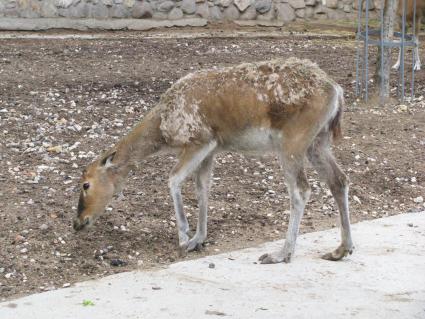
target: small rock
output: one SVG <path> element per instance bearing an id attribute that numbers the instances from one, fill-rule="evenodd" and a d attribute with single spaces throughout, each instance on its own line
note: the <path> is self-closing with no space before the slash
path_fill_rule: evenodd
<path id="1" fill-rule="evenodd" d="M 168 18 L 171 20 L 178 20 L 183 18 L 183 11 L 179 8 L 173 8 L 168 15 Z"/>
<path id="2" fill-rule="evenodd" d="M 305 12 L 307 11 L 303 8 L 301 9 L 297 9 L 295 12 L 296 16 L 300 18 L 304 18 L 305 16 Z"/>
<path id="3" fill-rule="evenodd" d="M 408 109 L 407 105 L 401 105 L 398 107 L 398 111 L 401 112 L 406 112 Z"/>
<path id="4" fill-rule="evenodd" d="M 196 10 L 196 4 L 195 0 L 183 0 L 181 4 L 181 8 L 184 13 L 187 14 L 194 14 Z"/>
<path id="5" fill-rule="evenodd" d="M 115 267 L 119 267 L 127 265 L 127 262 L 123 260 L 119 259 L 111 259 L 110 264 L 110 265 Z"/>
<path id="6" fill-rule="evenodd" d="M 351 11 L 351 6 L 349 4 L 345 4 L 343 8 L 343 11 L 347 13 L 350 13 Z"/>
<path id="7" fill-rule="evenodd" d="M 227 7 L 231 5 L 233 1 L 234 0 L 219 0 L 219 4 L 223 7 Z"/>
<path id="8" fill-rule="evenodd" d="M 257 15 L 257 11 L 254 6 L 249 6 L 243 13 L 240 17 L 241 20 L 255 20 L 255 19 Z"/>
<path id="9" fill-rule="evenodd" d="M 158 286 L 152 286 L 152 290 L 161 290 L 162 288 Z"/>
<path id="10" fill-rule="evenodd" d="M 48 148 L 47 149 L 48 152 L 53 153 L 61 153 L 63 149 L 62 150 L 62 146 L 58 145 L 60 146 L 52 146 Z"/>
<path id="11" fill-rule="evenodd" d="M 120 4 L 115 4 L 117 5 L 112 6 L 109 11 L 111 17 L 114 18 L 127 18 L 130 14 L 129 10 L 124 5 Z"/>
<path id="12" fill-rule="evenodd" d="M 234 2 L 237 8 L 242 12 L 246 10 L 250 5 L 251 4 L 251 0 L 235 0 Z"/>
<path id="13" fill-rule="evenodd" d="M 224 15 L 225 19 L 230 20 L 237 20 L 239 17 L 239 12 L 237 8 L 233 5 L 232 5 L 228 7 L 224 10 Z"/>
<path id="14" fill-rule="evenodd" d="M 39 229 L 43 231 L 47 230 L 49 227 L 47 224 L 43 224 L 39 226 Z"/>
<path id="15" fill-rule="evenodd" d="M 25 241 L 25 237 L 19 234 L 15 236 L 15 241 L 13 241 L 17 244 L 21 243 Z"/>
<path id="16" fill-rule="evenodd" d="M 422 196 L 419 196 L 415 198 L 412 200 L 416 203 L 422 203 L 424 200 Z"/>
<path id="17" fill-rule="evenodd" d="M 407 226 L 412 227 L 413 227 L 413 223 L 408 223 Z"/>
<path id="18" fill-rule="evenodd" d="M 197 4 L 196 15 L 206 19 L 207 18 L 209 17 L 209 8 L 207 3 L 206 2 L 198 5 Z"/>
<path id="19" fill-rule="evenodd" d="M 272 1 L 270 0 L 260 0 L 255 2 L 255 7 L 257 11 L 261 14 L 263 14 L 267 12 L 271 9 Z"/>
<path id="20" fill-rule="evenodd" d="M 173 1 L 163 1 L 158 7 L 158 11 L 163 12 L 169 12 L 173 7 L 174 9 L 175 3 Z"/>
<path id="21" fill-rule="evenodd" d="M 70 7 L 73 2 L 73 0 L 56 0 L 56 3 L 55 3 L 58 8 L 62 8 L 66 9 L 66 8 Z"/>
<path id="22" fill-rule="evenodd" d="M 209 263 L 208 267 L 211 269 L 214 269 L 215 268 L 215 264 L 213 263 Z"/>
<path id="23" fill-rule="evenodd" d="M 63 283 L 63 288 L 67 288 L 71 286 L 71 284 L 69 283 L 65 283 L 64 285 Z"/>
<path id="24" fill-rule="evenodd" d="M 108 247 L 101 249 L 95 251 L 95 258 L 97 258 L 101 256 L 105 256 L 112 248 L 107 248 L 112 246 L 108 246 Z"/>
<path id="25" fill-rule="evenodd" d="M 329 8 L 333 9 L 337 9 L 338 7 L 338 0 L 326 0 L 326 6 Z"/>
<path id="26" fill-rule="evenodd" d="M 224 312 L 212 310 L 206 310 L 205 313 L 206 315 L 221 316 L 226 316 L 226 314 Z"/>
<path id="27" fill-rule="evenodd" d="M 209 16 L 211 20 L 218 21 L 222 19 L 222 15 L 221 11 L 218 7 L 214 6 L 209 9 Z"/>
<path id="28" fill-rule="evenodd" d="M 353 200 L 359 204 L 361 204 L 361 202 L 359 198 L 355 195 L 353 195 Z"/>
<path id="29" fill-rule="evenodd" d="M 305 8 L 305 4 L 304 0 L 289 0 L 288 2 L 294 9 L 298 9 Z M 329 1 L 331 0 L 326 0 Z"/>
<path id="30" fill-rule="evenodd" d="M 285 22 L 289 22 L 295 20 L 295 18 L 296 18 L 294 9 L 287 3 L 280 3 L 276 5 L 276 7 L 277 19 L 282 21 Z"/>

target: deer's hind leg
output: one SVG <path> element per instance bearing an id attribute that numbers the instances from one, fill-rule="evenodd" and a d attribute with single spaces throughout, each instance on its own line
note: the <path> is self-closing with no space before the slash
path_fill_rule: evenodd
<path id="1" fill-rule="evenodd" d="M 187 249 L 189 241 L 189 225 L 183 209 L 183 203 L 181 193 L 181 185 L 184 180 L 197 169 L 202 162 L 213 152 L 217 145 L 217 141 L 213 141 L 205 145 L 196 145 L 184 148 L 178 159 L 178 162 L 172 170 L 170 176 L 169 182 L 170 192 L 173 200 L 178 231 L 179 241 L 179 245 L 182 253 L 185 253 Z"/>
<path id="2" fill-rule="evenodd" d="M 349 187 L 349 182 L 348 178 L 339 167 L 334 158 L 331 152 L 330 145 L 330 138 L 328 132 L 321 132 L 307 152 L 309 160 L 319 174 L 320 178 L 326 182 L 331 191 L 339 210 L 340 216 L 342 242 L 339 247 L 335 250 L 322 256 L 324 259 L 336 261 L 352 253 L 354 248 L 352 240 L 349 216 L 348 191 Z"/>
<path id="3" fill-rule="evenodd" d="M 396 62 L 392 67 L 392 69 L 397 70 L 399 69 L 401 61 L 401 47 L 399 47 L 398 50 L 398 57 Z M 401 20 L 399 21 L 398 22 L 398 26 L 401 31 L 402 25 Z M 382 61 L 381 63 L 383 63 Z"/>
<path id="4" fill-rule="evenodd" d="M 414 51 L 414 60 L 415 58 L 414 65 L 414 70 L 417 71 L 421 70 L 421 64 L 419 52 L 419 45 L 420 47 L 419 40 L 419 36 L 417 32 L 416 35 L 414 37 L 415 46 Z M 419 23 L 418 24 L 419 26 Z"/>

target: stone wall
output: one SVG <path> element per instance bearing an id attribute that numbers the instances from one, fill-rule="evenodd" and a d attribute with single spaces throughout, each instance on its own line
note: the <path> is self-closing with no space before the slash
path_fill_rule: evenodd
<path id="1" fill-rule="evenodd" d="M 166 20 L 175 20 L 191 18 L 203 18 L 212 21 L 235 20 L 248 20 L 279 21 L 288 22 L 301 19 L 336 19 L 353 18 L 357 9 L 357 0 L 317 0 L 41 0 L 0 0 L 0 17 L 19 18 L 92 18 L 99 19 L 124 18 Z M 372 1 L 369 10 L 375 10 L 374 0 Z M 380 0 L 375 0 L 378 5 Z"/>

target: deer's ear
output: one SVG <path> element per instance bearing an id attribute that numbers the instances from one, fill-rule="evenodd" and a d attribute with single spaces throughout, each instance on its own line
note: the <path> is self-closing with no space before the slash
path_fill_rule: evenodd
<path id="1" fill-rule="evenodd" d="M 114 158 L 115 154 L 116 156 L 116 151 L 114 151 L 114 152 L 105 156 L 101 161 L 101 166 L 105 167 L 106 168 L 110 167 L 114 165 L 112 162 Z"/>

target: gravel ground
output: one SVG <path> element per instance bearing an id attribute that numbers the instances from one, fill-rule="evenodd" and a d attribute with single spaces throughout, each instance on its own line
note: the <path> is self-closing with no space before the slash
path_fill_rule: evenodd
<path id="1" fill-rule="evenodd" d="M 220 37 L 186 38 L 144 36 L 139 33 L 112 33 L 111 37 L 76 39 L 68 38 L 0 39 L 0 199 L 0 300 L 57 288 L 81 281 L 131 269 L 155 267 L 178 260 L 176 227 L 171 200 L 167 187 L 168 173 L 175 161 L 174 157 L 164 156 L 145 161 L 140 170 L 132 173 L 124 192 L 125 198 L 114 201 L 90 231 L 76 234 L 72 231 L 71 220 L 75 216 L 78 192 L 77 187 L 82 169 L 98 154 L 116 142 L 155 105 L 162 93 L 181 76 L 198 69 L 231 65 L 243 62 L 293 56 L 313 59 L 345 88 L 347 104 L 344 121 L 344 139 L 335 148 L 335 154 L 352 183 L 350 197 L 353 222 L 422 209 L 425 183 L 425 102 L 422 95 L 425 91 L 425 71 L 418 72 L 416 78 L 417 99 L 410 105 L 366 106 L 356 102 L 353 93 L 355 44 L 351 36 L 292 35 L 251 37 L 225 37 L 226 32 L 213 31 Z M 190 254 L 189 258 L 250 246 L 283 237 L 287 225 L 290 205 L 276 157 L 248 157 L 233 153 L 224 153 L 217 157 L 214 180 L 210 201 L 209 238 L 203 251 Z M 308 232 L 337 226 L 338 214 L 327 187 L 317 179 L 317 175 L 309 168 L 308 173 L 313 192 L 300 231 Z M 196 226 L 197 203 L 191 180 L 184 189 L 185 208 L 192 226 Z M 182 30 L 169 32 L 178 35 Z M 189 30 L 193 37 L 197 31 Z"/>

